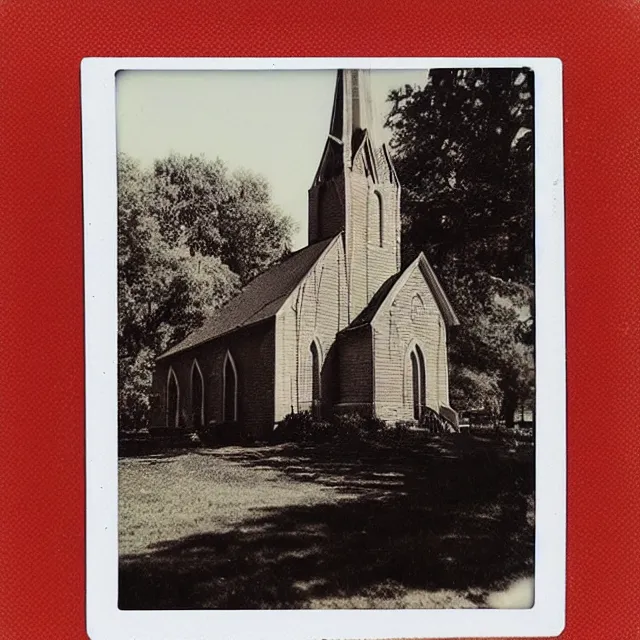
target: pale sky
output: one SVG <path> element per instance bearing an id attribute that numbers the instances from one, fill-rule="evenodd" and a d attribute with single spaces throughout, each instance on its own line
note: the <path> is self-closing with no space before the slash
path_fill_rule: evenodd
<path id="1" fill-rule="evenodd" d="M 307 193 L 317 169 L 328 132 L 333 102 L 336 71 L 305 71 L 124 71 L 117 75 L 117 114 L 118 148 L 148 166 L 155 160 L 174 152 L 186 155 L 203 155 L 211 160 L 219 156 L 231 170 L 243 167 L 265 176 L 271 185 L 274 202 L 295 221 L 299 228 L 293 239 L 293 249 L 307 245 Z M 371 85 L 374 113 L 380 131 L 390 107 L 386 100 L 389 90 L 406 84 L 423 85 L 427 76 L 427 70 L 371 71 Z M 389 132 L 383 129 L 384 142 L 388 140 Z"/>

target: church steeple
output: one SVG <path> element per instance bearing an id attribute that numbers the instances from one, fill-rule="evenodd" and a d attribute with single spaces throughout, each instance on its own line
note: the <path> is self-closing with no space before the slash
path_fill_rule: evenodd
<path id="1" fill-rule="evenodd" d="M 329 133 L 315 178 L 309 192 L 309 244 L 343 233 L 351 312 L 356 313 L 364 307 L 380 285 L 400 268 L 400 249 L 399 184 L 386 145 L 381 144 L 380 126 L 371 95 L 370 72 L 363 70 L 338 70 Z"/>
<path id="2" fill-rule="evenodd" d="M 372 98 L 369 72 L 362 70 L 338 70 L 337 75 L 333 109 L 330 127 L 330 136 L 340 140 L 352 151 L 352 139 L 357 132 L 365 130 L 369 132 L 370 139 L 374 145 L 380 142 L 377 119 L 375 118 Z"/>

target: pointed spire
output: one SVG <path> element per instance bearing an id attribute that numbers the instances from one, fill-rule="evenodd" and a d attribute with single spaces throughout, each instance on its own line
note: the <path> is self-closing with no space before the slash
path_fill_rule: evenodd
<path id="1" fill-rule="evenodd" d="M 342 141 L 345 147 L 350 145 L 353 134 L 360 130 L 367 130 L 373 143 L 378 144 L 380 140 L 379 129 L 371 94 L 370 72 L 366 70 L 338 70 L 337 76 L 333 110 L 330 128 L 330 135 Z"/>
<path id="2" fill-rule="evenodd" d="M 330 135 L 339 140 L 343 139 L 344 106 L 345 86 L 345 81 L 344 77 L 345 73 L 342 69 L 337 71 L 336 85 L 334 93 L 334 101 L 330 127 Z"/>

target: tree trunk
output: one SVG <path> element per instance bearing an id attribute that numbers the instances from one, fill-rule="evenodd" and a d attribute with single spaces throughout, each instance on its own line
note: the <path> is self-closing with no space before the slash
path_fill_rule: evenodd
<path id="1" fill-rule="evenodd" d="M 518 398 L 514 391 L 510 390 L 505 390 L 502 405 L 502 412 L 505 423 L 505 427 L 511 430 L 514 426 L 514 415 L 517 408 Z"/>

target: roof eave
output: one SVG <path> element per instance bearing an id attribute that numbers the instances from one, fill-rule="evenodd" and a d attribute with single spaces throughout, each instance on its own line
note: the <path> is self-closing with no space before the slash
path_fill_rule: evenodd
<path id="1" fill-rule="evenodd" d="M 423 252 L 421 252 L 416 260 L 417 260 L 422 268 L 425 277 L 432 287 L 435 299 L 448 326 L 458 326 L 460 322 L 440 282 Z"/>
<path id="2" fill-rule="evenodd" d="M 356 325 L 349 325 L 340 331 L 335 335 L 342 336 L 348 333 L 359 330 L 371 327 L 371 321 L 366 321 L 368 322 L 363 322 Z"/>
<path id="3" fill-rule="evenodd" d="M 208 339 L 196 343 L 176 350 L 170 349 L 155 358 L 156 362 L 185 353 L 193 349 L 198 348 L 234 334 L 247 329 L 253 328 L 263 323 L 266 323 L 276 318 L 276 313 L 267 317 L 235 327 L 225 332 Z"/>

